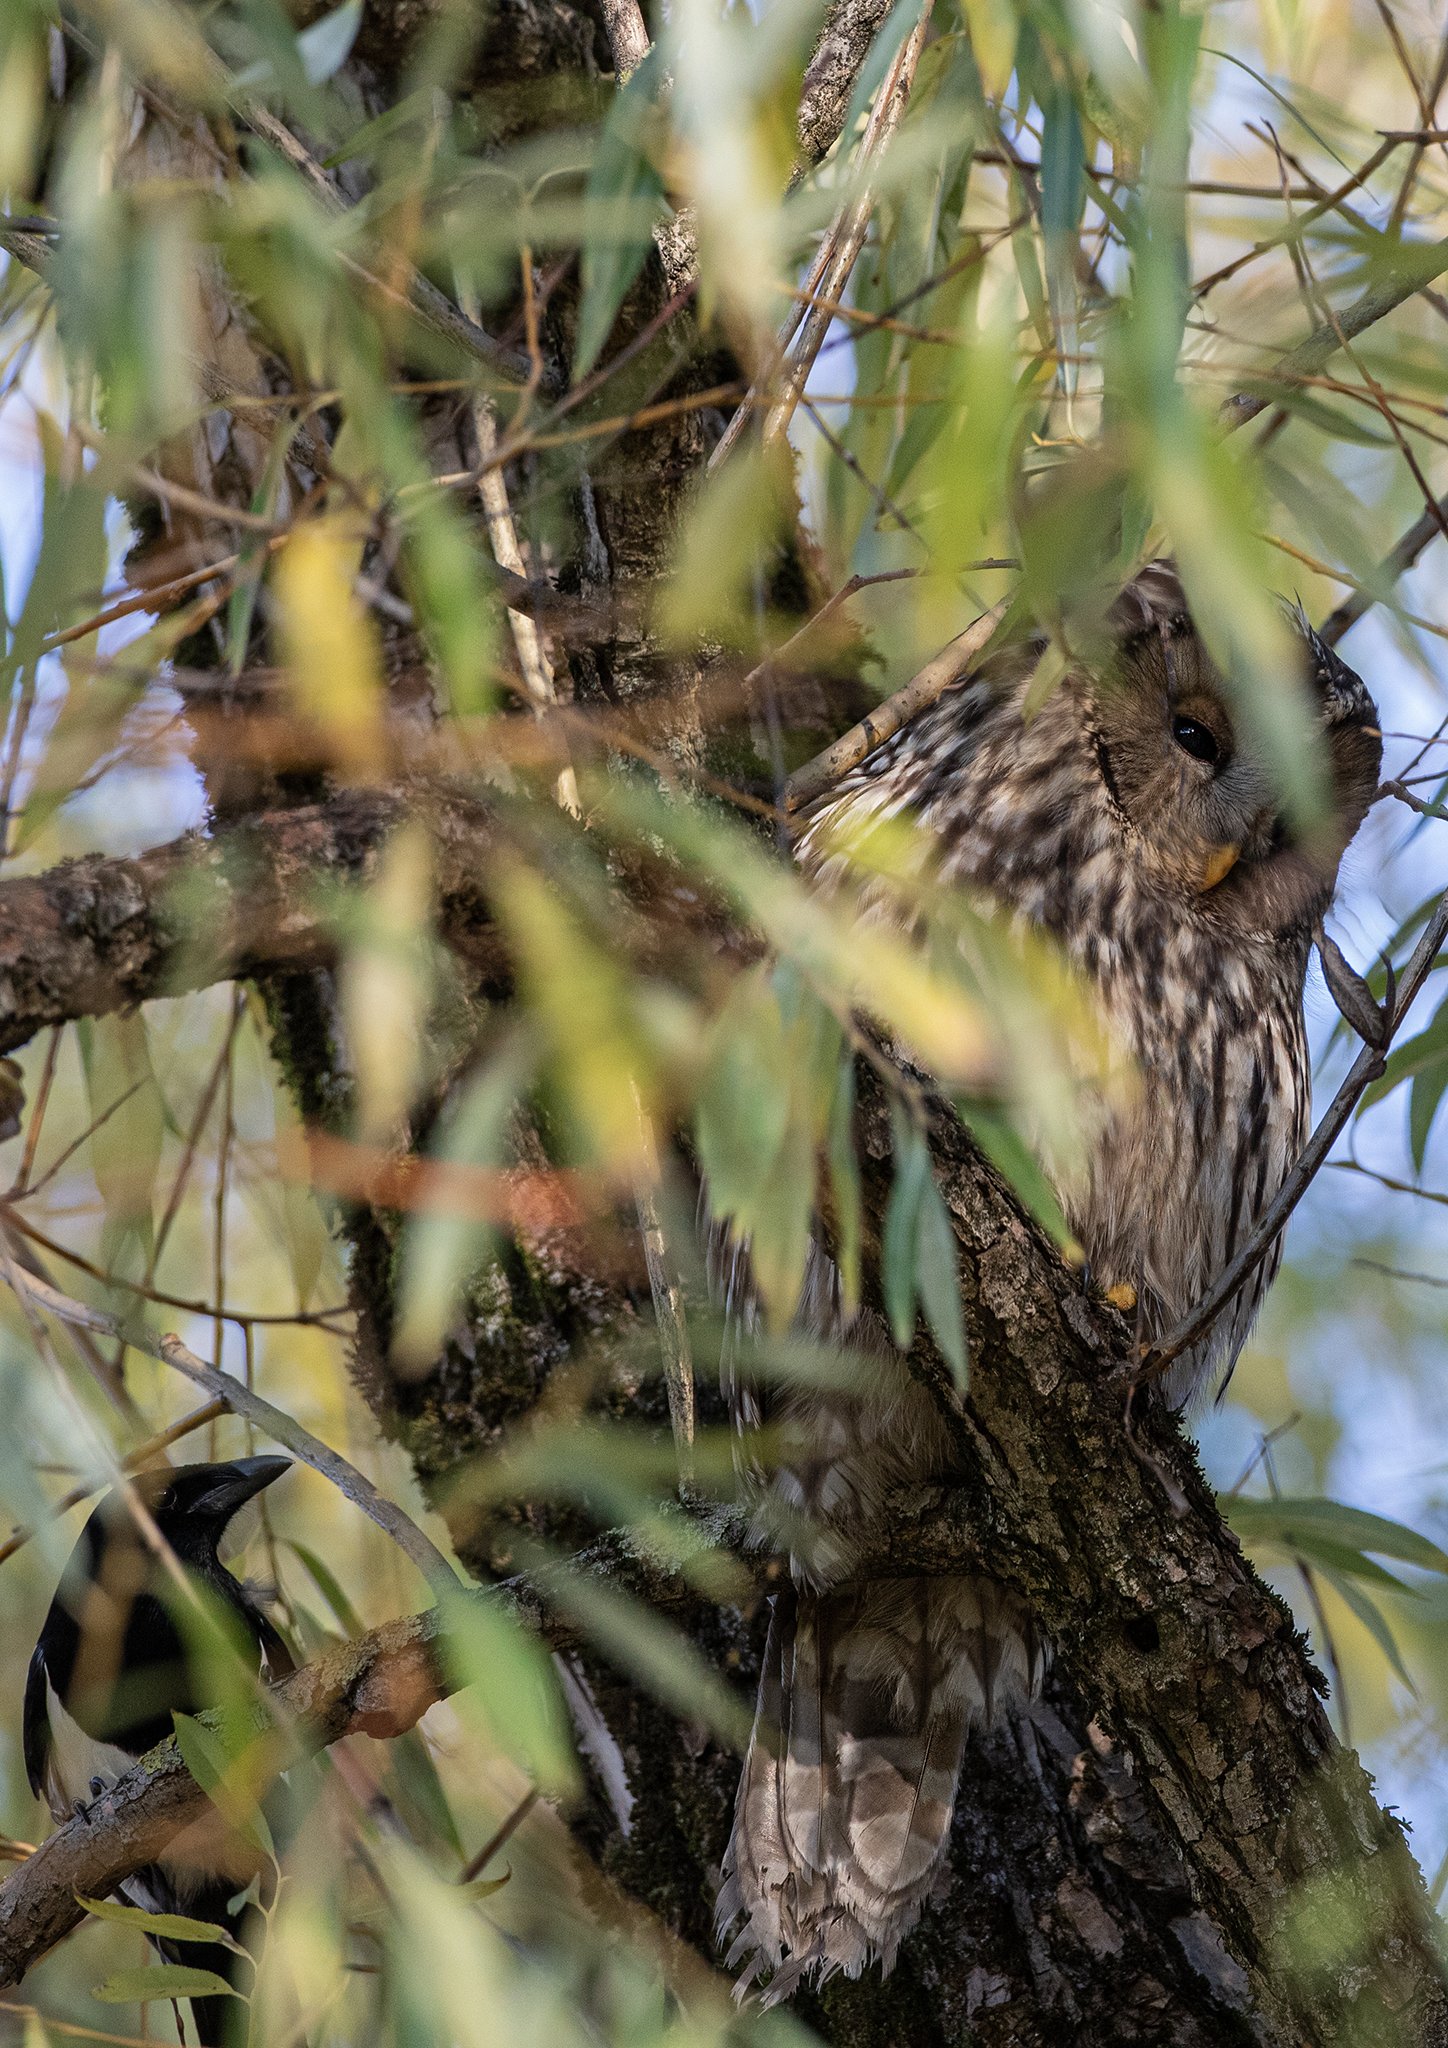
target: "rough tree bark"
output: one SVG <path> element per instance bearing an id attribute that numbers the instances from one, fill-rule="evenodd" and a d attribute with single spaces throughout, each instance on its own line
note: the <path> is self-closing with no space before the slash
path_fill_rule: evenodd
<path id="1" fill-rule="evenodd" d="M 1087 1296 L 944 1110 L 932 1148 L 962 1251 L 975 1379 L 964 1411 L 923 1340 L 914 1362 L 956 1420 L 961 1483 L 898 1505 L 891 1551 L 868 1561 L 868 1571 L 951 1571 L 977 1562 L 1026 1593 L 1058 1647 L 1060 1664 L 1047 1700 L 1026 1722 L 971 1750 L 948 1887 L 888 1983 L 837 1984 L 804 2003 L 829 2039 L 950 2041 L 967 2021 L 980 2041 L 1089 2040 L 1338 2039 L 1347 2009 L 1380 2003 L 1406 2041 L 1448 2041 L 1448 2008 L 1420 1881 L 1395 1823 L 1378 1810 L 1357 1760 L 1335 1744 L 1319 1698 L 1321 1685 L 1287 1612 L 1246 1567 L 1173 1423 L 1158 1412 L 1125 1426 L 1123 1391 L 1131 1344 L 1124 1324 Z M 639 1315 L 630 1292 L 566 1261 L 570 1238 L 542 1232 L 530 1287 L 515 1286 L 510 1316 L 467 1338 L 415 1390 L 368 1387 L 434 1480 L 523 1409 L 579 1336 L 622 1344 Z M 165 950 L 143 936 L 162 923 L 176 866 L 215 855 L 186 842 L 139 861 L 86 861 L 47 880 L 0 885 L 0 926 L 11 987 L 47 990 L 44 1021 L 83 1010 L 103 987 L 150 994 Z M 600 1864 L 706 1950 L 711 1877 L 727 1824 L 734 1759 L 693 1739 L 652 1703 L 600 1672 L 597 1690 L 628 1758 L 649 1760 L 627 1842 L 588 1815 L 580 1833 Z M 1282 1897 L 1305 1880 L 1347 1889 L 1373 1933 L 1373 1949 L 1306 1983 L 1283 1976 Z M 299 810 L 272 822 L 295 896 L 315 900 L 320 878 L 355 870 L 357 845 Z M 751 1675 L 760 1614 L 715 1611 L 653 1580 L 650 1594 L 676 1609 L 719 1663 Z M 883 1214 L 891 1152 L 888 1106 L 872 1073 L 862 1070 L 859 1129 L 868 1217 Z M 121 901 L 124 962 L 98 966 L 94 907 Z M 193 981 L 266 963 L 219 949 Z M 0 1015 L 0 1036 L 15 1044 L 36 1014 Z M 486 827 L 473 813 L 475 857 L 486 856 Z M 500 1552 L 485 1548 L 475 1561 L 495 1576 Z M 303 942 L 294 930 L 279 938 L 284 957 Z"/>
<path id="2" fill-rule="evenodd" d="M 1128 1431 L 1121 1377 L 1129 1335 L 1073 1282 L 950 1117 L 939 1117 L 936 1161 L 963 1255 L 974 1391 L 957 1420 L 962 1484 L 900 1510 L 897 1547 L 873 1569 L 948 1569 L 976 1560 L 1028 1596 L 1060 1653 L 1047 1696 L 1028 1721 L 971 1747 L 945 1886 L 888 1982 L 836 1983 L 797 2004 L 828 2041 L 866 2048 L 1134 2043 L 1333 2042 L 1381 2008 L 1403 2042 L 1448 2043 L 1448 2003 L 1419 1876 L 1355 1759 L 1334 1743 L 1310 1661 L 1287 1613 L 1245 1565 L 1174 1425 L 1148 1412 Z M 307 1117 L 336 1128 L 351 1087 L 328 974 L 332 937 L 313 909 L 321 877 L 367 878 L 408 792 L 268 791 L 238 778 L 223 734 L 202 750 L 219 821 L 217 833 L 127 861 L 91 860 L 0 889 L 0 1050 L 19 1046 L 40 1027 L 241 974 L 259 978 L 271 1002 L 277 1056 Z M 345 1213 L 359 1334 L 356 1383 L 430 1486 L 501 1432 L 580 1345 L 623 1358 L 649 1329 L 648 1292 L 628 1270 L 600 1273 L 568 1231 L 520 1232 L 513 1254 L 480 1285 L 431 1372 L 400 1380 L 389 1360 L 397 1216 L 360 1200 Z M 583 701 L 654 702 L 660 744 L 696 758 L 704 746 L 698 665 L 659 652 L 631 601 L 668 553 L 683 500 L 709 449 L 705 422 L 689 415 L 619 443 L 601 470 L 575 479 L 575 541 L 556 578 L 604 621 L 565 679 Z M 712 1901 L 737 1762 L 600 1667 L 594 1687 L 634 1776 L 637 1799 L 627 1840 L 596 1801 L 576 1824 L 603 1869 L 710 1956 Z M 549 118 L 612 68 L 602 13 L 564 0 L 502 0 L 479 50 L 472 83 L 491 103 L 547 82 Z M 473 880 L 486 867 L 486 819 L 442 804 L 439 922 L 475 991 L 501 986 L 507 965 Z M 837 138 L 855 78 L 887 10 L 882 0 L 835 0 L 807 74 L 799 121 L 800 162 L 818 160 Z M 1289 1979 L 1275 1945 L 1284 1893 L 1307 1878 L 1349 1888 L 1373 1931 L 1373 1954 L 1337 1960 L 1312 1982 Z M 422 12 L 411 0 L 369 0 L 351 66 L 364 104 L 388 105 Z M 763 1602 L 732 1612 L 691 1602 L 677 1610 L 708 1653 L 751 1692 L 763 1641 Z M 234 422 L 222 451 L 176 451 L 175 478 L 238 505 L 248 499 L 265 452 Z M 685 306 L 634 370 L 638 393 L 717 383 L 732 366 L 699 360 Z M 621 336 L 688 294 L 687 237 L 662 251 L 625 306 Z M 274 389 L 279 366 L 226 306 L 213 317 L 231 388 Z M 866 1072 L 859 1113 L 868 1211 L 877 1235 L 888 1179 L 888 1115 Z M 143 127 L 147 169 L 189 149 L 152 109 Z M 194 946 L 194 903 L 171 889 L 181 874 L 208 903 L 209 950 Z M 458 1530 L 463 1555 L 493 1577 L 500 1554 Z M 416 663 L 404 645 L 396 672 L 416 720 Z M 780 572 L 808 587 L 804 544 Z M 634 1409 L 663 1423 L 662 1396 L 637 1395 Z M 926 1345 L 916 1363 L 950 1400 Z M 549 317 L 567 322 L 566 290 Z"/>

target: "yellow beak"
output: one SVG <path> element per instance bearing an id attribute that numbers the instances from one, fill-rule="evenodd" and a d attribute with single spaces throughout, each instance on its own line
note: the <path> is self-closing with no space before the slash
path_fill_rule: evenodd
<path id="1" fill-rule="evenodd" d="M 1239 844 L 1228 843 L 1212 849 L 1203 864 L 1201 887 L 1204 892 L 1209 891 L 1218 885 L 1235 865 L 1242 849 Z"/>

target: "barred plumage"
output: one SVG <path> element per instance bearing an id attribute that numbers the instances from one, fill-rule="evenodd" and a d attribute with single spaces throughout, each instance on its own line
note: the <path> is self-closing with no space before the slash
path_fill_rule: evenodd
<path id="1" fill-rule="evenodd" d="M 850 841 L 878 820 L 905 815 L 915 822 L 931 875 L 1054 935 L 1135 1061 L 1137 1088 L 1105 1112 L 1085 1170 L 1058 1190 L 1097 1285 L 1135 1289 L 1142 1335 L 1156 1337 L 1199 1297 L 1271 1201 L 1307 1134 L 1311 1091 L 1302 997 L 1312 931 L 1331 899 L 1339 862 L 1376 790 L 1380 750 L 1375 707 L 1362 682 L 1303 626 L 1304 665 L 1326 748 L 1331 816 L 1305 841 L 1284 825 L 1272 774 L 1239 730 L 1170 563 L 1153 563 L 1126 589 L 1111 615 L 1115 649 L 1098 676 L 1074 669 L 1029 720 L 1022 704 L 1040 647 L 1010 653 L 941 697 L 812 806 L 802 819 L 797 854 L 827 888 L 845 876 Z M 982 1579 L 849 1584 L 850 1558 L 893 1485 L 940 1474 L 949 1455 L 941 1422 L 869 1315 L 844 1328 L 830 1261 L 817 1250 L 801 1321 L 866 1351 L 879 1369 L 869 1397 L 795 1391 L 778 1404 L 785 1451 L 771 1490 L 824 1526 L 773 1614 L 754 1739 L 744 1768 L 719 1903 L 720 1928 L 738 1924 L 730 1964 L 748 1960 L 745 1982 L 770 1969 L 769 1998 L 783 1997 L 806 1975 L 856 1974 L 876 1958 L 887 1968 L 929 1894 L 945 1854 L 961 1749 L 971 1727 L 1031 1698 L 1044 1660 L 1030 1617 L 1014 1596 Z M 1231 1370 L 1277 1266 L 1274 1252 L 1207 1336 L 1175 1365 L 1166 1392 L 1178 1406 Z M 873 915 L 890 915 L 888 895 L 873 891 Z"/>

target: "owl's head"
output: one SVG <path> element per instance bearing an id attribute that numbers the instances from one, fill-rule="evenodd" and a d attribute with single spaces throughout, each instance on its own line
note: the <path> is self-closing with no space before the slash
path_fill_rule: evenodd
<path id="1" fill-rule="evenodd" d="M 1331 892 L 1341 855 L 1364 817 L 1378 785 L 1381 745 L 1376 707 L 1361 679 L 1297 616 L 1297 645 L 1327 762 L 1327 814 L 1300 833 L 1287 821 L 1270 761 L 1254 746 L 1192 623 L 1179 581 L 1169 563 L 1154 563 L 1123 593 L 1114 613 L 1116 656 L 1083 690 L 1082 711 L 1108 801 L 1129 827 L 1134 849 L 1161 888 L 1200 899 L 1216 915 L 1276 930 L 1318 910 Z"/>

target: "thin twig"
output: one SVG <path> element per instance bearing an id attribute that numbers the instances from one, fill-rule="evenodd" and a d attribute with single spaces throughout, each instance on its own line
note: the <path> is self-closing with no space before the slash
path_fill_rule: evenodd
<path id="1" fill-rule="evenodd" d="M 1346 341 L 1354 338 L 1448 271 L 1448 238 L 1429 243 L 1405 245 L 1400 263 L 1385 273 L 1334 319 L 1323 323 L 1294 348 L 1259 373 L 1262 383 L 1292 384 L 1305 375 L 1316 374 Z M 1256 393 L 1238 392 L 1222 403 L 1220 422 L 1228 433 L 1258 417 L 1273 401 Z"/>
<path id="2" fill-rule="evenodd" d="M 99 1265 L 46 1234 L 12 1206 L 5 1209 L 5 1226 L 109 1288 L 117 1288 L 158 1305 L 202 1317 L 214 1315 L 214 1305 L 199 1298 L 189 1298 L 135 1281 Z M 346 1303 L 321 1309 L 265 1312 L 224 1309 L 224 1320 L 245 1329 L 257 1326 L 286 1327 L 320 1327 L 335 1335 L 345 1334 L 332 1326 L 352 1312 Z"/>
<path id="3" fill-rule="evenodd" d="M 680 1484 L 687 1491 L 694 1481 L 694 1445 L 696 1429 L 695 1380 L 682 1283 L 664 1231 L 658 1200 L 661 1170 L 653 1128 L 635 1085 L 633 1094 L 642 1146 L 642 1164 L 635 1183 L 635 1197 L 660 1342 L 661 1355 Z"/>
<path id="4" fill-rule="evenodd" d="M 1192 287 L 1193 302 L 1198 303 L 1220 284 L 1227 281 L 1243 268 L 1273 249 L 1298 240 L 1306 227 L 1327 212 L 1337 210 L 1345 199 L 1365 183 L 1399 145 L 1401 137 L 1393 136 L 1385 139 L 1358 171 L 1331 192 L 1326 193 L 1291 224 L 1258 241 L 1249 249 Z M 1278 196 L 1289 198 L 1309 196 L 1294 189 Z"/>
<path id="5" fill-rule="evenodd" d="M 1354 1266 L 1369 1269 L 1394 1279 L 1425 1285 L 1437 1289 L 1448 1289 L 1448 1276 L 1436 1275 L 1414 1270 L 1399 1268 L 1391 1264 L 1365 1256 L 1356 1256 L 1349 1262 Z"/>
<path id="6" fill-rule="evenodd" d="M 1378 576 L 1385 583 L 1395 582 L 1414 564 L 1421 553 L 1441 531 L 1444 514 L 1448 511 L 1448 493 L 1422 513 L 1400 538 L 1379 567 Z M 1360 587 L 1335 608 L 1320 630 L 1320 636 L 1328 645 L 1336 645 L 1378 599 Z"/>
<path id="7" fill-rule="evenodd" d="M 842 297 L 867 232 L 874 202 L 869 172 L 892 138 L 907 101 L 929 23 L 934 0 L 922 0 L 919 20 L 903 43 L 879 89 L 860 146 L 860 189 L 846 201 L 831 223 L 774 342 L 768 367 L 751 385 L 708 459 L 711 471 L 724 462 L 784 363 L 786 367 L 782 392 L 774 399 L 765 421 L 763 437 L 767 446 L 785 432 L 834 315 L 828 308 Z"/>
<path id="8" fill-rule="evenodd" d="M 491 402 L 485 399 L 478 401 L 472 410 L 482 464 L 478 490 L 495 559 L 502 568 L 522 578 L 526 572 L 511 510 L 502 464 L 493 462 L 499 446 L 496 417 Z M 557 701 L 554 675 L 535 620 L 509 606 L 508 619 L 527 695 L 536 709 L 551 708 Z M 577 817 L 581 810 L 576 774 L 570 765 L 559 771 L 555 792 L 560 806 Z"/>
<path id="9" fill-rule="evenodd" d="M 832 452 L 856 478 L 880 511 L 890 518 L 930 555 L 929 543 L 919 529 L 882 487 L 871 479 L 853 452 L 831 429 L 812 400 L 806 395 L 801 401 L 805 412 Z"/>
<path id="10" fill-rule="evenodd" d="M 1424 818 L 1441 820 L 1448 814 L 1441 799 L 1435 803 L 1429 803 L 1417 797 L 1399 779 L 1384 781 L 1378 793 L 1394 799 Z M 1430 779 L 1439 780 L 1437 775 Z"/>
<path id="11" fill-rule="evenodd" d="M 525 354 L 503 346 L 471 319 L 434 284 L 392 250 L 385 259 L 389 269 L 402 277 L 403 289 L 346 252 L 338 250 L 338 262 L 381 297 L 409 308 L 421 321 L 489 369 L 519 384 L 526 381 L 531 367 Z M 320 164 L 284 123 L 261 104 L 248 100 L 236 108 L 241 118 L 300 172 L 326 207 L 335 214 L 346 213 L 345 203 Z"/>
<path id="12" fill-rule="evenodd" d="M 218 1396 L 165 1429 L 153 1435 L 124 1455 L 120 1462 L 122 1471 L 134 1472 L 146 1466 L 160 1453 L 229 1411 L 229 1403 Z M 58 1520 L 109 1484 L 106 1478 L 78 1483 L 51 1505 L 47 1519 Z M 0 1563 L 5 1562 L 35 1535 L 35 1527 L 19 1527 L 0 1547 Z"/>
<path id="13" fill-rule="evenodd" d="M 820 606 L 790 637 L 745 675 L 740 689 L 746 693 L 769 674 L 781 671 L 801 644 L 809 637 L 839 608 L 862 589 L 915 578 L 922 572 L 912 568 L 853 575 Z M 976 568 L 1015 567 L 1015 562 L 993 561 L 971 565 Z"/>
<path id="14" fill-rule="evenodd" d="M 873 710 L 867 717 L 796 772 L 786 785 L 786 804 L 793 813 L 825 790 L 898 731 L 920 711 L 933 702 L 982 655 L 1007 611 L 1010 600 L 1004 597 L 930 660 L 909 682 Z"/>
<path id="15" fill-rule="evenodd" d="M 40 1084 L 28 1118 L 22 1157 L 7 1199 L 17 1199 L 26 1193 L 51 1095 L 58 1059 L 62 1027 L 57 1025 L 49 1031 Z"/>
<path id="16" fill-rule="evenodd" d="M 862 190 L 829 232 L 825 266 L 808 287 L 815 297 L 804 312 L 781 391 L 766 418 L 762 436 L 766 447 L 784 435 L 833 318 L 829 305 L 842 298 L 867 233 L 874 206 L 874 194 L 867 177 Z M 903 45 L 880 92 L 862 146 L 862 163 L 877 163 L 887 151 L 906 106 L 928 29 L 934 0 L 921 0 L 920 18 Z"/>
<path id="17" fill-rule="evenodd" d="M 522 1797 L 495 1832 L 467 1863 L 457 1879 L 460 1886 L 474 1882 L 511 1837 L 539 1799 L 540 1793 L 537 1786 L 532 1786 Z"/>
<path id="18" fill-rule="evenodd" d="M 10 1262 L 4 1276 L 21 1300 L 53 1315 L 61 1322 L 122 1340 L 129 1346 L 167 1365 L 237 1413 L 248 1418 L 328 1480 L 392 1538 L 440 1597 L 464 1583 L 441 1552 L 401 1508 L 385 1498 L 361 1472 L 285 1413 L 231 1375 L 203 1362 L 174 1333 L 157 1336 L 144 1326 L 81 1303 L 35 1277 L 20 1271 Z"/>

